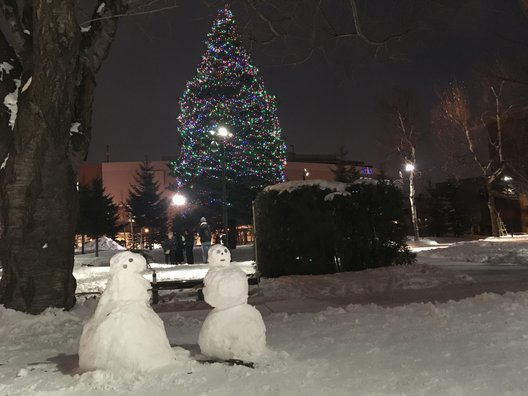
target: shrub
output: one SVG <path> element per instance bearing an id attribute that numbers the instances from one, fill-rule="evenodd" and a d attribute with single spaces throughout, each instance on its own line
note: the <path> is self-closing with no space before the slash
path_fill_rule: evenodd
<path id="1" fill-rule="evenodd" d="M 255 206 L 255 218 L 257 238 L 257 257 L 259 269 L 263 275 L 270 277 L 293 274 L 320 274 L 364 269 L 412 262 L 413 256 L 408 250 L 405 244 L 405 232 L 402 196 L 398 189 L 388 183 L 366 184 L 352 184 L 310 181 L 306 182 L 285 183 L 265 189 L 257 198 Z"/>

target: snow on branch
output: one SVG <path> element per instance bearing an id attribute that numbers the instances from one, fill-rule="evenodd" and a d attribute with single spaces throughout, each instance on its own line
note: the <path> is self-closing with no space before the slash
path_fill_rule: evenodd
<path id="1" fill-rule="evenodd" d="M 83 34 L 83 50 L 88 67 L 94 72 L 98 70 L 109 51 L 112 42 L 117 30 L 118 19 L 117 17 L 126 13 L 132 0 L 117 0 L 113 1 L 108 4 L 104 1 L 99 0 L 93 14 L 93 19 L 84 23 L 91 23 L 91 29 Z"/>
<path id="2" fill-rule="evenodd" d="M 81 29 L 84 31 L 88 31 L 92 22 L 105 20 L 106 19 L 112 19 L 124 17 L 135 16 L 154 13 L 161 12 L 180 7 L 176 4 L 170 6 L 158 7 L 154 5 L 161 0 L 152 0 L 147 3 L 135 6 L 131 6 L 134 1 L 129 1 L 128 11 L 122 13 L 109 15 L 104 15 L 103 11 L 106 6 L 105 2 L 101 2 L 94 15 L 92 18 L 81 23 Z"/>

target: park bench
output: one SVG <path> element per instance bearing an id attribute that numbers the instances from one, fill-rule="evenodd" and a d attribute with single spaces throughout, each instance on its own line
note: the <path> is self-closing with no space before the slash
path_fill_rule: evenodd
<path id="1" fill-rule="evenodd" d="M 202 289 L 203 287 L 203 279 L 181 280 L 168 280 L 158 281 L 157 278 L 156 273 L 153 269 L 152 276 L 151 286 L 152 298 L 152 304 L 154 305 L 159 303 L 159 292 L 162 290 L 179 290 L 194 289 L 197 294 L 199 299 L 203 299 Z M 248 285 L 259 285 L 260 280 L 260 276 L 258 272 L 252 274 L 248 274 Z"/>

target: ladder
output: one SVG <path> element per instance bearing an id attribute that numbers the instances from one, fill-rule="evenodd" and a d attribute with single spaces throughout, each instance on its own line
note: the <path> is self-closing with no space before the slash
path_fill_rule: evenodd
<path id="1" fill-rule="evenodd" d="M 503 237 L 504 236 L 508 236 L 508 231 L 504 223 L 501 218 L 499 212 L 497 215 L 497 223 L 499 230 L 499 236 Z"/>

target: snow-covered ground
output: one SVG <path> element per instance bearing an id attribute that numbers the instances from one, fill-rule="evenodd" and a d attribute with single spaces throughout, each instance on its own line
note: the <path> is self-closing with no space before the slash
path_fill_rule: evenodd
<path id="1" fill-rule="evenodd" d="M 251 367 L 199 363 L 198 334 L 208 310 L 204 302 L 177 300 L 177 293 L 168 294 L 156 309 L 164 322 L 170 344 L 189 350 L 190 357 L 183 356 L 174 364 L 145 375 L 118 375 L 101 371 L 79 373 L 77 368 L 79 339 L 85 322 L 92 316 L 98 300 L 85 294 L 70 313 L 51 308 L 38 317 L 0 308 L 0 395 L 158 395 L 169 394 L 222 395 L 244 394 L 253 395 L 525 395 L 528 384 L 528 291 L 500 294 L 479 292 L 493 290 L 528 290 L 528 284 L 515 279 L 528 265 L 528 237 L 519 237 L 453 243 L 449 241 L 424 241 L 412 247 L 418 252 L 418 265 L 321 276 L 301 276 L 264 279 L 249 300 L 263 315 L 267 331 L 268 352 Z M 88 256 L 77 256 L 75 275 L 79 281 L 78 292 L 102 291 L 108 278 L 108 268 L 104 266 L 82 266 L 95 260 Z M 160 276 L 198 276 L 207 268 L 203 265 L 170 267 L 159 265 Z M 511 273 L 500 286 L 486 278 L 473 276 L 471 269 L 484 267 Z M 251 262 L 241 263 L 250 272 Z M 453 301 L 467 294 L 473 297 Z"/>

